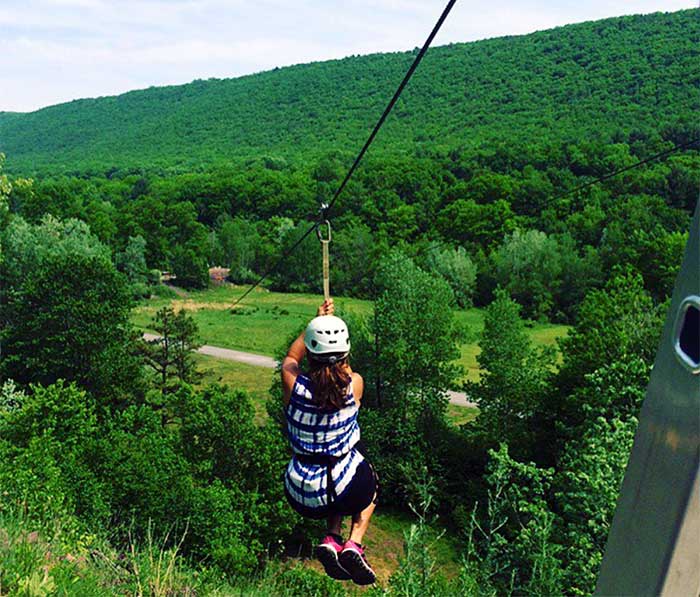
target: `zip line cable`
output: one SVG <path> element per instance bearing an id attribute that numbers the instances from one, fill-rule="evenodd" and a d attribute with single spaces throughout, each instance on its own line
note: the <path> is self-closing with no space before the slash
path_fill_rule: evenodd
<path id="1" fill-rule="evenodd" d="M 694 139 L 683 143 L 679 144 L 669 149 L 659 152 L 630 165 L 614 171 L 588 182 L 571 189 L 563 194 L 558 196 L 558 199 L 562 199 L 568 196 L 595 185 L 610 179 L 622 173 L 632 170 L 645 164 L 668 156 L 680 150 L 689 148 L 700 143 L 700 139 Z M 317 229 L 317 225 L 312 225 L 298 241 L 280 257 L 274 265 L 265 272 L 262 277 L 238 299 L 232 306 L 233 307 L 239 303 L 273 271 L 274 271 L 281 261 L 293 252 L 293 251 L 313 231 Z M 334 201 L 341 192 L 336 192 L 333 201 Z M 343 185 L 350 178 L 347 175 Z M 330 205 L 323 210 L 325 214 Z"/>
<path id="2" fill-rule="evenodd" d="M 600 177 L 571 189 L 560 195 L 557 195 L 555 201 L 557 201 L 597 184 L 612 178 L 620 174 L 631 170 L 658 159 L 666 157 L 680 150 L 689 148 L 696 144 L 700 144 L 700 138 L 683 143 L 678 144 L 671 148 L 655 154 L 628 166 L 624 167 L 620 169 L 606 174 Z"/>
<path id="3" fill-rule="evenodd" d="M 328 214 L 349 181 L 391 111 L 414 73 L 457 0 L 449 0 L 446 6 L 427 39 L 405 75 L 399 86 L 377 122 L 368 138 L 329 203 L 322 211 L 323 219 L 329 219 Z M 276 269 L 284 259 L 290 255 L 318 226 L 313 225 L 288 249 L 282 254 L 244 294 L 233 303 L 232 308 L 236 306 Z"/>
<path id="4" fill-rule="evenodd" d="M 329 213 L 341 194 L 363 158 L 414 73 L 457 0 L 449 0 L 446 6 L 432 30 L 373 129 L 329 203 L 321 208 L 321 220 L 327 222 L 330 218 Z M 574 188 L 559 196 L 560 199 L 655 160 L 666 157 L 679 150 L 687 148 L 698 143 L 700 139 L 694 139 L 648 157 L 633 164 L 607 174 Z M 249 288 L 232 304 L 231 309 L 240 303 L 276 269 L 314 230 L 318 230 L 318 224 L 314 224 L 305 231 L 271 266 L 267 268 L 257 281 Z M 328 294 L 324 276 L 324 295 Z M 323 247 L 327 251 L 327 244 Z"/>
<path id="5" fill-rule="evenodd" d="M 607 174 L 572 189 L 559 196 L 558 199 L 562 199 L 570 195 L 578 192 L 589 187 L 609 179 L 620 174 L 638 167 L 652 161 L 669 156 L 679 150 L 688 148 L 700 142 L 700 139 L 692 139 L 694 140 L 679 144 L 671 148 L 648 157 L 633 164 Z"/>

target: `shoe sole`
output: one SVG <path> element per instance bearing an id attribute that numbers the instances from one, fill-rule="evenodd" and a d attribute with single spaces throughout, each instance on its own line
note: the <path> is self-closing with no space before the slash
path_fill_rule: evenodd
<path id="1" fill-rule="evenodd" d="M 352 549 L 346 549 L 339 555 L 339 562 L 342 567 L 349 572 L 352 578 L 353 582 L 359 585 L 367 585 L 375 583 L 376 577 L 374 571 L 369 567 L 360 553 Z"/>
<path id="2" fill-rule="evenodd" d="M 323 566 L 325 571 L 328 576 L 336 580 L 351 580 L 351 574 L 340 565 L 336 551 L 331 545 L 318 545 L 315 549 L 315 557 Z"/>

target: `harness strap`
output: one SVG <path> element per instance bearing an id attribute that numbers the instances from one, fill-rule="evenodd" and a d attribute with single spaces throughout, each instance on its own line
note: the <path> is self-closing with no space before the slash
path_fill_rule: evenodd
<path id="1" fill-rule="evenodd" d="M 326 493 L 328 507 L 337 500 L 337 495 L 332 476 L 332 468 L 344 455 L 339 457 L 335 456 L 320 454 L 308 454 L 294 453 L 295 457 L 301 462 L 307 464 L 313 464 L 325 466 L 327 475 L 327 493 Z"/>

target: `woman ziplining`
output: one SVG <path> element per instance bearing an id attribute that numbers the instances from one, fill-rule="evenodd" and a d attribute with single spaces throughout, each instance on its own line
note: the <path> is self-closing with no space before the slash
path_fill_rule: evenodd
<path id="1" fill-rule="evenodd" d="M 315 548 L 315 554 L 330 577 L 339 580 L 351 580 L 360 586 L 375 583 L 376 576 L 365 556 L 362 541 L 377 502 L 378 482 L 374 469 L 359 449 L 360 431 L 357 419 L 363 393 L 363 378 L 352 370 L 349 363 L 350 340 L 347 326 L 343 320 L 335 316 L 333 300 L 327 297 L 304 332 L 292 343 L 282 364 L 283 398 L 289 439 L 293 453 L 285 475 L 285 493 L 292 507 L 303 517 L 327 520 L 327 534 Z M 347 542 L 342 537 L 343 516 L 351 516 L 351 526 Z M 299 366 L 307 358 L 308 369 L 304 374 Z"/>
<path id="2" fill-rule="evenodd" d="M 362 541 L 377 502 L 378 479 L 374 470 L 359 449 L 360 431 L 357 418 L 363 392 L 363 378 L 351 369 L 349 362 L 350 341 L 347 324 L 333 315 L 334 307 L 329 290 L 328 248 L 330 241 L 329 213 L 375 138 L 456 1 L 448 0 L 447 5 L 329 203 L 322 207 L 322 223 L 328 232 L 325 238 L 320 224 L 310 227 L 232 306 L 237 305 L 274 270 L 315 230 L 323 247 L 324 302 L 304 332 L 292 344 L 282 364 L 283 398 L 289 439 L 293 453 L 285 475 L 285 493 L 292 507 L 302 516 L 327 520 L 327 534 L 314 550 L 329 577 L 340 580 L 352 580 L 361 586 L 375 583 L 376 576 L 364 555 Z M 351 516 L 351 529 L 346 542 L 341 535 L 343 516 Z M 301 373 L 300 364 L 306 355 L 309 372 Z"/>

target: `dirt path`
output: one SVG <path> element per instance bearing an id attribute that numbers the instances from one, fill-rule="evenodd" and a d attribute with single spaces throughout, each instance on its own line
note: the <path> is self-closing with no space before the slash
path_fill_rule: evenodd
<path id="1" fill-rule="evenodd" d="M 212 357 L 240 362 L 250 365 L 266 368 L 275 368 L 277 365 L 277 361 L 271 357 L 209 345 L 203 345 L 198 349 L 198 353 Z M 475 408 L 476 404 L 468 400 L 465 393 L 453 391 L 448 391 L 449 398 L 451 403 L 459 406 Z M 157 338 L 155 334 L 145 333 L 142 336 L 147 340 L 152 340 Z"/>

